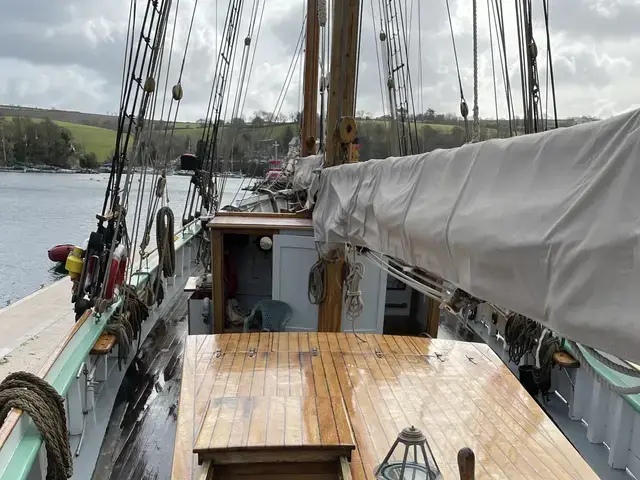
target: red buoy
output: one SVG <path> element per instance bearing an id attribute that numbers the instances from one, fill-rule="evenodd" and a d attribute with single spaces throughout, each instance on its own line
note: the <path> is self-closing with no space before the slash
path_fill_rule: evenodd
<path id="1" fill-rule="evenodd" d="M 70 244 L 65 244 L 61 245 L 58 245 L 51 248 L 48 252 L 48 256 L 51 261 L 58 262 L 64 262 L 71 251 L 73 250 L 74 246 Z"/>

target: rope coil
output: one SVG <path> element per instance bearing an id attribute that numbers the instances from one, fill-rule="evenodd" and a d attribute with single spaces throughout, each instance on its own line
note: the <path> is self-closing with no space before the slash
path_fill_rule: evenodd
<path id="1" fill-rule="evenodd" d="M 325 287 L 326 279 L 326 264 L 323 259 L 319 259 L 310 269 L 308 281 L 308 298 L 310 303 L 317 305 L 323 302 L 326 296 L 326 291 Z"/>
<path id="2" fill-rule="evenodd" d="M 70 478 L 73 473 L 73 465 L 68 434 L 64 400 L 56 390 L 43 379 L 29 372 L 20 371 L 9 374 L 0 385 L 0 425 L 3 423 L 12 408 L 19 409 L 29 414 L 45 442 L 47 457 L 47 480 L 61 480 Z"/>
<path id="3" fill-rule="evenodd" d="M 346 262 L 344 267 L 345 271 L 345 286 L 346 284 L 345 299 L 346 315 L 347 319 L 353 322 L 362 314 L 364 308 L 364 304 L 361 297 L 362 293 L 360 289 L 360 281 L 363 277 L 365 268 L 363 262 Z"/>
<path id="4" fill-rule="evenodd" d="M 166 277 L 173 277 L 175 273 L 176 262 L 175 257 L 176 253 L 173 239 L 174 225 L 174 215 L 170 207 L 165 206 L 159 209 L 157 213 L 156 224 L 156 236 L 157 248 L 159 256 L 159 268 Z"/>

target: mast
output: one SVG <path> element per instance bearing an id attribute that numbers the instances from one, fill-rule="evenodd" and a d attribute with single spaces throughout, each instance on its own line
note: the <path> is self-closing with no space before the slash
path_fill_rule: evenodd
<path id="1" fill-rule="evenodd" d="M 304 157 L 315 153 L 315 144 L 317 133 L 318 86 L 319 58 L 319 36 L 318 0 L 307 0 L 307 7 L 306 32 L 304 78 L 304 100 L 301 135 L 302 139 L 301 144 L 301 156 Z"/>
<path id="2" fill-rule="evenodd" d="M 345 0 L 334 3 L 330 77 L 327 116 L 327 136 L 325 162 L 325 167 L 341 165 L 349 158 L 350 146 L 357 133 L 354 117 L 355 110 L 359 30 L 360 0 Z M 318 324 L 318 331 L 339 331 L 341 326 L 342 310 L 342 291 L 344 258 L 340 257 L 337 262 L 326 264 L 325 300 L 319 305 Z"/>

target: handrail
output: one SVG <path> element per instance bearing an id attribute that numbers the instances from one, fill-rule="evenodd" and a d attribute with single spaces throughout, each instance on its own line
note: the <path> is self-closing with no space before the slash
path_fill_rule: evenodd
<path id="1" fill-rule="evenodd" d="M 65 396 L 80 366 L 103 331 L 108 320 L 120 304 L 120 299 L 99 317 L 92 311 L 86 312 L 73 327 L 65 339 L 58 347 L 49 360 L 37 374 L 45 380 L 61 395 Z M 6 451 L 2 448 L 7 446 L 8 441 L 22 417 L 22 410 L 12 409 L 0 430 L 0 480 L 25 480 L 29 474 L 42 444 L 42 439 L 34 423 L 30 418 L 26 420 L 28 423 L 19 442 L 11 452 Z M 188 238 L 183 237 L 175 242 L 178 249 L 194 238 L 201 228 L 195 221 L 190 224 L 184 227 L 182 231 L 195 224 L 196 228 L 191 230 L 188 234 Z M 151 273 L 156 270 L 158 266 L 157 261 L 144 270 Z M 137 288 L 142 279 L 138 278 L 131 283 Z"/>
<path id="2" fill-rule="evenodd" d="M 638 385 L 638 379 L 635 379 L 617 372 L 598 361 L 586 352 L 583 351 L 583 355 L 595 372 L 602 376 L 615 385 L 627 387 L 632 387 Z M 621 396 L 636 412 L 640 413 L 640 394 L 636 394 L 626 395 L 622 394 Z M 572 347 L 566 343 L 563 348 L 573 355 L 576 355 Z"/>

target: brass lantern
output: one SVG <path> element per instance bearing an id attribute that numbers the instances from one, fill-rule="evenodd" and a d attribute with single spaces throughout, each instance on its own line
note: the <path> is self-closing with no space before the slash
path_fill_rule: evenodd
<path id="1" fill-rule="evenodd" d="M 442 480 L 443 478 L 435 459 L 424 434 L 418 429 L 413 426 L 402 430 L 383 461 L 374 471 L 376 480 Z M 399 444 L 403 444 L 405 449 L 402 456 L 403 460 L 400 462 L 396 461 L 388 462 Z M 413 460 L 410 459 L 410 449 L 412 453 Z M 419 455 L 418 450 L 422 458 L 423 459 L 419 459 Z"/>

